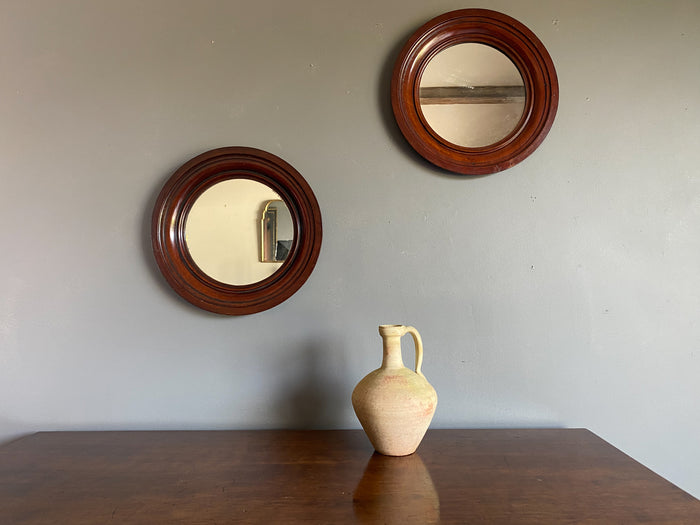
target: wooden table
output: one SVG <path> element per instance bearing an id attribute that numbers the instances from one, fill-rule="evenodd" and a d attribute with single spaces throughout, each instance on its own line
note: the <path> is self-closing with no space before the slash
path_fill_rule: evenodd
<path id="1" fill-rule="evenodd" d="M 677 523 L 700 524 L 700 502 L 585 429 L 532 429 L 528 430 L 430 430 L 415 455 L 399 458 L 375 455 L 363 431 L 188 431 L 166 432 L 64 432 L 35 434 L 0 447 L 0 524 L 30 524 L 181 523 L 192 524 L 235 523 L 421 523 Z"/>

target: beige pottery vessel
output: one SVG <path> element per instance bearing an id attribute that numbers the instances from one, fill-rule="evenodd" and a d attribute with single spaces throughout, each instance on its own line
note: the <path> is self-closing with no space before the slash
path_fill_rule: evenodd
<path id="1" fill-rule="evenodd" d="M 437 394 L 421 372 L 423 357 L 423 349 L 421 337 L 415 327 L 399 325 L 381 325 L 378 330 L 383 340 L 383 358 L 381 367 L 365 376 L 357 385 L 352 394 L 352 403 L 356 414 L 366 434 L 377 452 L 391 456 L 404 456 L 415 452 L 426 432 L 433 417 L 437 404 Z M 412 335 L 415 346 L 415 370 L 410 370 L 404 366 L 401 353 L 401 337 L 408 333 Z"/>

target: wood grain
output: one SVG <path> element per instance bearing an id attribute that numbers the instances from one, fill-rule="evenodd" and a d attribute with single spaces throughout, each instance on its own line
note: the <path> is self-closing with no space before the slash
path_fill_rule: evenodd
<path id="1" fill-rule="evenodd" d="M 186 523 L 482 523 L 700 523 L 700 502 L 589 432 L 581 429 L 523 430 L 429 430 L 417 453 L 400 459 L 374 454 L 363 431 L 194 431 L 172 432 L 70 432 L 34 434 L 0 448 L 0 524 Z"/>

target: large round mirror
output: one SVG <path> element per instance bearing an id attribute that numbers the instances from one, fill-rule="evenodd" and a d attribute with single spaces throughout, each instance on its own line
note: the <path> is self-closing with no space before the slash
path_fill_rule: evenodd
<path id="1" fill-rule="evenodd" d="M 493 173 L 512 166 L 529 156 L 542 142 L 552 126 L 558 103 L 558 81 L 552 60 L 544 46 L 530 30 L 518 21 L 504 14 L 484 9 L 465 9 L 447 13 L 430 20 L 410 37 L 398 57 L 392 77 L 391 98 L 395 118 L 404 137 L 417 152 L 433 164 L 456 173 L 474 175 Z"/>
<path id="2" fill-rule="evenodd" d="M 192 304 L 216 313 L 235 315 L 259 312 L 277 305 L 288 298 L 300 288 L 312 272 L 320 251 L 322 232 L 320 208 L 307 182 L 293 167 L 274 155 L 254 148 L 230 147 L 210 151 L 193 158 L 176 171 L 162 189 L 155 205 L 152 222 L 152 240 L 155 257 L 161 271 L 174 290 Z"/>

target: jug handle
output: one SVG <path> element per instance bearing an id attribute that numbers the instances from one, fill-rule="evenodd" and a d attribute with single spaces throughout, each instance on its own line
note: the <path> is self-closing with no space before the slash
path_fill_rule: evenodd
<path id="1" fill-rule="evenodd" d="M 405 326 L 405 333 L 410 333 L 414 341 L 415 351 L 415 372 L 422 376 L 421 370 L 423 359 L 423 346 L 421 337 L 417 329 L 412 326 Z"/>

